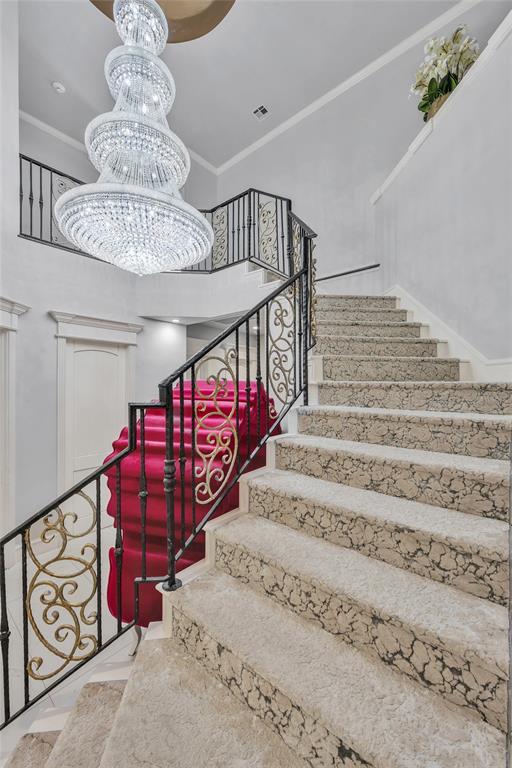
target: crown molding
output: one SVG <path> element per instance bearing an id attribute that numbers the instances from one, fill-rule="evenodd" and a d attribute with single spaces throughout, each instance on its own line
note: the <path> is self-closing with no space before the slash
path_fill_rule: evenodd
<path id="1" fill-rule="evenodd" d="M 220 170 L 192 149 L 188 148 L 189 155 L 196 163 L 204 168 L 214 175 L 219 175 Z"/>
<path id="2" fill-rule="evenodd" d="M 20 109 L 19 115 L 20 119 L 25 122 L 32 125 L 42 131 L 67 144 L 71 147 L 86 154 L 87 152 L 84 143 L 79 141 L 50 125 L 42 121 L 30 114 Z"/>
<path id="3" fill-rule="evenodd" d="M 416 46 L 424 42 L 424 40 L 477 5 L 481 4 L 485 0 L 463 0 L 428 23 L 347 79 L 271 130 L 220 165 L 215 166 L 195 151 L 189 149 L 190 157 L 199 165 L 214 175 L 219 176 L 279 136 L 331 102 Z M 87 153 L 84 144 L 24 111 L 20 110 L 20 119 L 59 139 L 75 149 Z"/>
<path id="4" fill-rule="evenodd" d="M 0 330 L 16 331 L 18 327 L 18 317 L 28 311 L 31 307 L 11 300 L 4 297 L 0 297 Z"/>
<path id="5" fill-rule="evenodd" d="M 143 325 L 101 318 L 86 316 L 63 312 L 55 311 L 50 311 L 49 314 L 57 323 L 70 324 L 105 329 L 135 333 L 140 333 L 143 329 Z"/>
<path id="6" fill-rule="evenodd" d="M 23 110 L 19 110 L 19 116 L 20 120 L 32 125 L 42 131 L 65 143 L 74 149 L 87 154 L 87 150 L 84 143 L 77 140 L 65 133 L 48 124 Z M 215 167 L 204 158 L 193 150 L 189 149 L 190 157 L 197 163 L 213 174 L 217 175 L 218 171 Z"/>
<path id="7" fill-rule="evenodd" d="M 423 43 L 425 39 L 475 6 L 483 2 L 485 0 L 463 0 L 424 26 L 347 79 L 271 130 L 259 139 L 236 154 L 217 168 L 217 174 L 220 175 L 274 139 L 316 112 L 341 95 L 377 72 L 417 45 Z"/>
<path id="8" fill-rule="evenodd" d="M 0 310 L 18 316 L 24 313 L 31 308 L 27 305 L 22 304 L 0 296 Z"/>

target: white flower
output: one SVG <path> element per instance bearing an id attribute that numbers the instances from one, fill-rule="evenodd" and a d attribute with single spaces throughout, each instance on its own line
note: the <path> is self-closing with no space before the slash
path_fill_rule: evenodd
<path id="1" fill-rule="evenodd" d="M 443 37 L 433 37 L 426 42 L 424 48 L 425 57 L 417 72 L 415 81 L 411 87 L 410 92 L 422 97 L 427 93 L 429 81 L 433 78 L 439 83 L 448 73 L 453 74 L 459 81 L 478 57 L 480 49 L 476 39 L 469 37 L 466 24 L 455 29 L 450 38 Z"/>

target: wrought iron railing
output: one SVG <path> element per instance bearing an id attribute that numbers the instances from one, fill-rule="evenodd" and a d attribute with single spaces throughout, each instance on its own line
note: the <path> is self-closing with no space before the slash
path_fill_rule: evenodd
<path id="1" fill-rule="evenodd" d="M 61 233 L 54 215 L 54 206 L 57 199 L 66 191 L 84 182 L 20 153 L 19 158 L 19 233 L 21 237 L 41 242 L 60 248 L 77 252 L 77 250 Z"/>
<path id="2" fill-rule="evenodd" d="M 213 248 L 206 260 L 182 271 L 197 274 L 208 274 L 245 262 L 249 262 L 273 272 L 282 277 L 290 276 L 289 246 L 291 201 L 286 198 L 251 188 L 237 196 L 210 209 L 202 211 L 212 226 L 215 237 Z M 54 206 L 57 199 L 67 190 L 83 183 L 75 178 L 20 153 L 19 224 L 19 233 L 21 237 L 77 252 L 76 248 L 61 234 L 54 216 Z"/>
<path id="3" fill-rule="evenodd" d="M 242 473 L 262 462 L 264 445 L 270 436 L 277 433 L 287 412 L 300 396 L 308 403 L 308 351 L 314 343 L 314 233 L 287 208 L 274 248 L 291 272 L 288 279 L 159 385 L 159 399 L 154 402 L 129 404 L 128 427 L 116 445 L 116 452 L 100 467 L 0 540 L 0 639 L 2 692 L 2 728 L 129 630 L 147 619 L 149 602 L 155 599 L 154 585 L 161 582 L 169 591 L 179 586 L 178 572 L 198 543 L 207 520 L 236 504 L 237 481 Z M 262 239 L 252 239 L 256 257 L 262 259 Z M 150 428 L 158 437 L 147 439 Z M 257 194 L 251 200 L 259 206 Z"/>

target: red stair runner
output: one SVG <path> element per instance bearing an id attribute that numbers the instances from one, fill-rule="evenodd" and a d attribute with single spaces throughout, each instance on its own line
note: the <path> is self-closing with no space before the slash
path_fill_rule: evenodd
<path id="1" fill-rule="evenodd" d="M 239 384 L 237 425 L 233 384 L 216 385 L 207 381 L 196 381 L 195 393 L 196 450 L 192 461 L 192 427 L 193 419 L 190 381 L 183 384 L 184 426 L 183 432 L 185 461 L 180 463 L 180 431 L 179 424 L 180 388 L 173 389 L 174 419 L 174 455 L 176 462 L 176 484 L 174 498 L 176 549 L 180 549 L 193 531 L 193 512 L 197 526 L 214 503 L 220 488 L 226 486 L 237 468 L 237 456 L 242 463 L 275 421 L 273 404 L 260 384 L 259 407 L 256 382 L 250 382 L 248 405 L 245 381 Z M 163 409 L 152 409 L 145 414 L 145 461 L 147 484 L 146 533 L 146 571 L 148 576 L 164 576 L 167 572 L 166 535 L 167 531 L 163 476 L 165 449 L 165 415 Z M 124 622 L 132 622 L 135 615 L 134 596 L 134 580 L 142 575 L 140 487 L 141 456 L 140 451 L 140 422 L 137 426 L 137 448 L 121 461 L 121 526 L 123 542 L 120 618 Z M 152 584 L 142 584 L 139 589 L 139 625 L 144 626 L 161 618 L 161 597 Z M 204 557 L 205 534 L 200 533 L 176 563 L 178 572 Z M 109 609 L 113 616 L 119 616 L 116 586 L 116 566 L 114 548 L 109 551 L 110 568 L 107 595 Z M 116 520 L 116 467 L 106 471 L 110 495 L 106 512 Z M 217 507 L 213 517 L 238 507 L 238 483 Z M 113 444 L 114 452 L 107 457 L 106 462 L 128 445 L 128 430 L 126 426 Z M 261 447 L 247 469 L 252 470 L 265 464 L 265 447 Z M 192 503 L 192 465 L 196 476 L 196 498 L 207 503 Z M 202 455 L 214 456 L 207 473 L 202 473 L 204 465 Z M 274 435 L 281 431 L 277 426 Z"/>

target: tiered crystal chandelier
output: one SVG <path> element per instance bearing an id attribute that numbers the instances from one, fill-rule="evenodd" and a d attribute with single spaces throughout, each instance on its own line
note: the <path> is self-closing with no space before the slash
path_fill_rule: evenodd
<path id="1" fill-rule="evenodd" d="M 142 275 L 187 267 L 204 259 L 213 245 L 213 232 L 209 223 L 195 208 L 183 201 L 179 191 L 187 179 L 190 168 L 190 157 L 183 143 L 168 127 L 166 116 L 174 103 L 175 85 L 171 73 L 158 56 L 165 48 L 168 33 L 167 20 L 156 0 L 114 0 L 114 16 L 117 29 L 124 44 L 111 51 L 105 62 L 105 76 L 115 103 L 114 110 L 96 117 L 86 128 L 85 141 L 90 160 L 100 173 L 98 182 L 73 188 L 60 197 L 55 206 L 55 217 L 64 236 L 81 250 L 124 269 Z"/>

